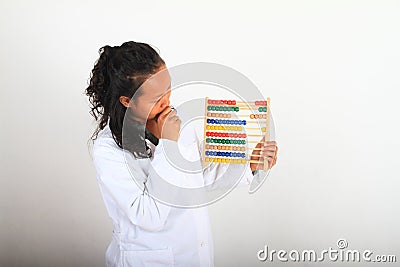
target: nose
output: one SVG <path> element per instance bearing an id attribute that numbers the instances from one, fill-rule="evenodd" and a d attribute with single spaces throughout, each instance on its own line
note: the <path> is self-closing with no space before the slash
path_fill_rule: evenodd
<path id="1" fill-rule="evenodd" d="M 162 101 L 161 104 L 161 108 L 165 108 L 165 107 L 170 105 L 170 101 L 168 97 L 164 97 L 161 101 Z"/>

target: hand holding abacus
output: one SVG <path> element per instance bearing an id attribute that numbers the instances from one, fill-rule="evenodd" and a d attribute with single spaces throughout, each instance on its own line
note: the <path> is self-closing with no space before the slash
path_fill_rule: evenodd
<path id="1" fill-rule="evenodd" d="M 250 158 L 252 162 L 250 164 L 251 171 L 260 170 L 264 170 L 264 160 L 262 159 L 266 158 L 268 163 L 268 169 L 272 168 L 276 163 L 277 159 L 277 155 L 278 149 L 277 145 L 275 141 L 265 141 L 265 137 L 263 137 L 261 141 L 254 147 L 257 149 L 254 149 Z M 256 161 L 259 161 L 259 163 L 252 163 Z"/>

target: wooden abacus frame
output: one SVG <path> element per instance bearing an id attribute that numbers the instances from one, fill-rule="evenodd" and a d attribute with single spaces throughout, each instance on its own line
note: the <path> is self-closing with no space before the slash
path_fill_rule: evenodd
<path id="1" fill-rule="evenodd" d="M 269 96 L 265 102 L 265 100 L 250 102 L 244 102 L 232 100 L 212 100 L 206 97 L 205 102 L 204 133 L 202 162 L 203 168 L 210 162 L 243 164 L 252 163 L 264 163 L 264 171 L 269 168 L 267 159 L 265 157 L 263 162 L 262 160 L 250 160 L 252 154 L 247 151 L 260 150 L 262 149 L 255 146 L 260 142 L 263 136 L 265 141 L 270 141 L 270 100 Z M 208 141 L 215 140 L 218 144 L 220 140 L 225 147 L 224 142 L 228 142 L 227 145 L 231 145 L 233 140 L 237 139 L 239 134 L 243 137 L 243 133 L 235 133 L 230 135 L 222 132 L 227 130 L 227 127 L 234 127 L 228 130 L 235 131 L 241 128 L 240 132 L 244 129 L 247 133 L 247 130 L 260 130 L 265 134 L 245 134 L 245 140 L 238 140 L 241 142 L 236 149 L 239 148 L 242 152 L 246 148 L 240 145 L 254 143 L 256 144 L 252 148 L 248 147 L 245 155 L 246 159 L 233 159 L 217 157 L 210 157 L 210 155 L 206 155 L 209 148 Z M 217 117 L 230 118 L 229 112 L 233 112 L 239 113 L 237 117 L 248 117 L 252 121 L 242 120 L 235 120 L 235 122 L 241 122 L 245 121 L 243 126 L 215 126 L 210 126 L 209 124 L 211 120 L 215 121 L 213 115 L 222 114 Z M 261 137 L 259 141 L 247 141 L 248 136 Z M 248 115 L 240 114 L 241 110 L 250 110 L 252 114 Z M 263 115 L 252 113 L 258 108 L 259 113 L 261 107 L 264 113 Z M 257 124 L 257 127 L 252 127 L 247 124 Z M 219 139 L 219 137 L 228 137 L 229 139 Z M 218 151 L 214 153 L 221 152 L 219 149 L 211 149 Z M 210 130 L 217 131 L 215 132 L 207 132 Z M 211 133 L 211 137 L 217 137 L 214 139 L 209 137 Z M 226 123 L 216 123 L 221 125 Z M 265 127 L 261 127 L 261 125 L 265 125 Z M 241 153 L 241 157 L 243 157 L 243 153 Z M 216 110 L 213 111 L 213 106 Z M 224 119 L 223 122 L 227 122 Z"/>

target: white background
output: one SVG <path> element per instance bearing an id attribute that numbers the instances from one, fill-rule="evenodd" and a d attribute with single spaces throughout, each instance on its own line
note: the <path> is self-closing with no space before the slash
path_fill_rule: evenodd
<path id="1" fill-rule="evenodd" d="M 268 179 L 256 194 L 250 195 L 241 188 L 210 207 L 215 243 L 215 266 L 266 266 L 268 262 L 259 262 L 255 254 L 266 245 L 271 249 L 299 250 L 336 248 L 337 238 L 346 238 L 350 249 L 370 249 L 376 254 L 396 254 L 399 262 L 400 235 L 399 166 L 400 28 L 400 1 L 108 1 L 9 1 L 0 3 L 1 166 L 0 195 L 0 266 L 102 266 L 105 250 L 111 237 L 111 222 L 106 212 L 95 177 L 95 172 L 86 143 L 95 125 L 89 114 L 88 98 L 83 94 L 100 47 L 108 44 L 114 46 L 130 40 L 145 42 L 156 46 L 169 66 L 196 61 L 207 61 L 228 65 L 249 77 L 265 95 L 271 97 L 280 159 Z M 309 266 L 303 263 L 293 266 Z"/>

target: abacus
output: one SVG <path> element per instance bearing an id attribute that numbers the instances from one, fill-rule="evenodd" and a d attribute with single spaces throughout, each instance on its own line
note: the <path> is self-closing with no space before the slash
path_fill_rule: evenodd
<path id="1" fill-rule="evenodd" d="M 266 159 L 263 161 L 250 159 L 253 150 L 262 150 L 256 147 L 264 135 L 265 140 L 270 140 L 270 97 L 265 100 L 259 100 L 252 102 L 244 102 L 233 100 L 216 100 L 205 97 L 205 104 L 204 129 L 204 143 L 202 161 L 203 167 L 213 162 L 222 163 L 244 164 L 251 163 L 264 163 L 264 170 L 268 170 L 268 163 Z"/>

